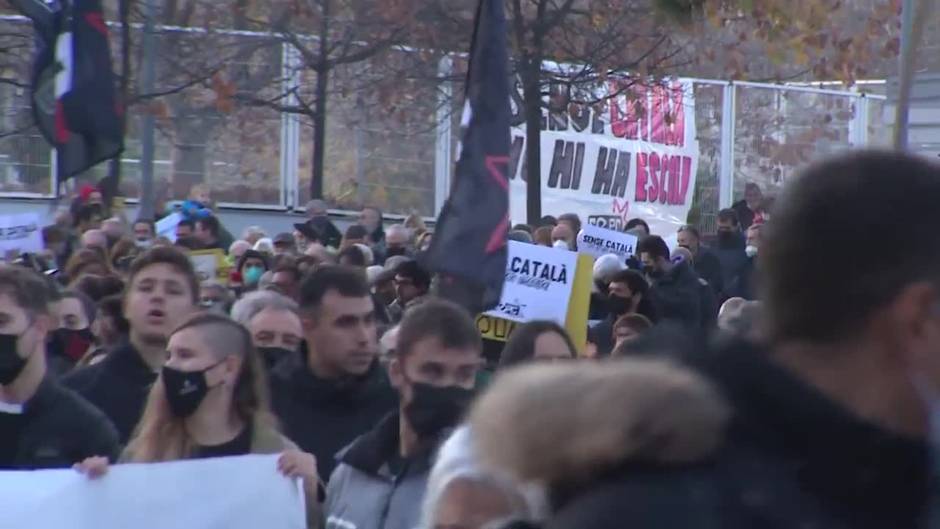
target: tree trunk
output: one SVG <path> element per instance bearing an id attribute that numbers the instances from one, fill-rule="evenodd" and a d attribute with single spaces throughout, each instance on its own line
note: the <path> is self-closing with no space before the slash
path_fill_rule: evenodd
<path id="1" fill-rule="evenodd" d="M 323 197 L 324 162 L 325 158 L 326 114 L 327 102 L 328 70 L 317 72 L 315 103 L 315 114 L 313 118 L 313 157 L 310 194 L 312 199 L 319 199 Z"/>
<path id="2" fill-rule="evenodd" d="M 531 59 L 524 59 L 520 71 L 523 85 L 524 111 L 526 130 L 526 184 L 527 220 L 529 225 L 536 226 L 542 216 L 541 207 L 541 169 L 540 165 L 541 151 L 540 143 L 542 112 L 542 100 L 540 86 L 540 78 L 541 72 L 540 61 Z"/>
<path id="3" fill-rule="evenodd" d="M 321 21 L 319 35 L 319 62 L 316 66 L 315 109 L 314 123 L 312 172 L 310 186 L 311 199 L 323 199 L 323 190 L 325 150 L 327 94 L 329 81 L 329 30 L 331 5 L 331 0 L 321 0 Z"/>

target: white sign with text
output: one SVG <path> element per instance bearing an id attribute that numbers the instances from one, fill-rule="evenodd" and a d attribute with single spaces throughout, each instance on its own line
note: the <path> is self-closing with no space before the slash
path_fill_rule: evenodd
<path id="1" fill-rule="evenodd" d="M 534 320 L 551 320 L 563 325 L 565 324 L 577 263 L 577 254 L 573 252 L 509 240 L 506 274 L 500 304 L 494 309 L 485 314 L 518 322 L 526 322 Z"/>
<path id="2" fill-rule="evenodd" d="M 8 252 L 13 251 L 20 253 L 34 253 L 41 252 L 44 248 L 41 229 L 42 223 L 38 213 L 21 213 L 23 214 L 5 215 L 0 216 L 0 258 Z"/>
<path id="3" fill-rule="evenodd" d="M 624 262 L 635 253 L 638 239 L 635 235 L 603 228 L 595 225 L 585 225 L 578 235 L 577 244 L 579 253 L 585 253 L 596 258 L 604 255 L 611 254 L 617 255 Z"/>

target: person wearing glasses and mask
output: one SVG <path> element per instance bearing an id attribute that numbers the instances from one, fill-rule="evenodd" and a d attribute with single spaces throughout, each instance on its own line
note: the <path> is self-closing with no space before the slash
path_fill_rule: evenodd
<path id="1" fill-rule="evenodd" d="M 270 410 L 264 371 L 247 329 L 226 316 L 202 311 L 190 316 L 172 332 L 167 345 L 167 360 L 151 390 L 143 415 L 133 437 L 121 457 L 121 463 L 151 463 L 254 454 L 279 454 L 278 469 L 287 478 L 302 478 L 306 497 L 308 527 L 319 527 L 319 505 L 317 498 L 319 479 L 315 457 L 297 449 L 293 443 L 278 432 Z M 77 465 L 76 469 L 94 479 L 105 477 L 109 466 L 106 457 L 91 457 Z"/>

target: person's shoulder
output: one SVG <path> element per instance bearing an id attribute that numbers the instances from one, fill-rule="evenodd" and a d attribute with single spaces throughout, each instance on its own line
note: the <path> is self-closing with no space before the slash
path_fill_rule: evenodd
<path id="1" fill-rule="evenodd" d="M 81 432 L 112 438 L 117 444 L 118 435 L 115 427 L 109 418 L 104 413 L 78 393 L 56 382 L 52 382 L 50 389 L 53 395 L 48 409 L 55 417 L 55 421 L 70 435 Z"/>
<path id="2" fill-rule="evenodd" d="M 96 364 L 79 368 L 63 376 L 60 380 L 62 386 L 81 394 L 93 387 L 105 371 L 105 360 Z"/>
<path id="3" fill-rule="evenodd" d="M 565 504 L 545 529 L 580 529 L 586 527 L 601 529 L 628 527 L 639 529 L 677 529 L 691 527 L 706 529 L 729 527 L 724 523 L 729 516 L 725 499 L 722 494 L 724 487 L 714 465 L 687 465 L 643 470 L 632 468 L 625 469 L 602 483 L 598 483 Z"/>

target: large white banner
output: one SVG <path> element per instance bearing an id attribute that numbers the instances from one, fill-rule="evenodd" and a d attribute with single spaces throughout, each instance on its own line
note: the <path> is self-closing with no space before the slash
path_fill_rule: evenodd
<path id="1" fill-rule="evenodd" d="M 619 94 L 593 106 L 571 104 L 565 113 L 545 113 L 541 135 L 542 213 L 556 216 L 570 212 L 577 213 L 587 223 L 618 230 L 631 218 L 640 217 L 649 223 L 654 234 L 665 235 L 675 232 L 678 226 L 685 224 L 694 193 L 699 151 L 696 133 L 693 83 L 688 80 L 675 80 L 660 85 L 627 87 L 613 83 L 607 87 L 607 95 Z M 514 222 L 524 222 L 526 217 L 525 151 L 526 136 L 524 123 L 513 128 L 510 170 L 511 217 Z"/>
<path id="2" fill-rule="evenodd" d="M 41 220 L 38 213 L 23 213 L 17 214 L 0 216 L 0 261 L 7 252 L 14 251 L 21 253 L 34 253 L 41 252 L 44 248 L 41 230 L 42 226 Z"/>
<path id="3" fill-rule="evenodd" d="M 536 320 L 550 320 L 565 325 L 577 264 L 577 254 L 573 252 L 513 241 L 509 241 L 506 273 L 500 304 L 494 309 L 485 314 L 492 316 L 520 322 Z"/>
<path id="4" fill-rule="evenodd" d="M 184 461 L 171 463 L 115 465 L 102 478 L 91 480 L 74 470 L 17 471 L 0 473 L 0 529 L 259 529 L 304 529 L 306 525 L 303 495 L 298 481 L 286 478 L 277 471 L 277 455 L 252 456 Z"/>

